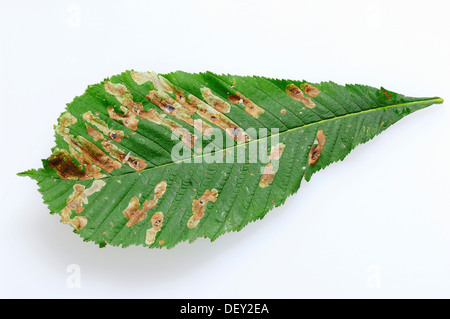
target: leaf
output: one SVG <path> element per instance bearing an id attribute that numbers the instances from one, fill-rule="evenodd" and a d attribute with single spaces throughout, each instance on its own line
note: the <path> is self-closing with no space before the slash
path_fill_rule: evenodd
<path id="1" fill-rule="evenodd" d="M 85 241 L 93 241 L 100 245 L 140 245 L 152 247 L 172 247 L 182 241 L 193 241 L 200 236 L 214 240 L 226 232 L 240 230 L 251 221 L 263 218 L 269 210 L 284 203 L 287 197 L 297 191 L 303 178 L 309 180 L 314 173 L 343 158 L 358 145 L 366 142 L 408 114 L 444 100 L 437 98 L 412 98 L 386 90 L 360 85 L 339 85 L 331 82 L 313 83 L 298 81 L 214 74 L 209 72 L 198 74 L 179 72 L 159 76 L 154 73 L 127 71 L 88 88 L 82 96 L 76 97 L 59 119 L 56 128 L 56 144 L 50 157 L 43 161 L 43 168 L 18 174 L 31 177 L 37 181 L 44 200 L 53 214 L 59 214 L 63 223 L 70 224 Z"/>

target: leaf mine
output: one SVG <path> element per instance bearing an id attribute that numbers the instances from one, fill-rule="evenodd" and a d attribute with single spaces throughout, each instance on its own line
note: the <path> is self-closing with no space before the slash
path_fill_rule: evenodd
<path id="1" fill-rule="evenodd" d="M 139 198 L 136 196 L 131 199 L 127 207 L 122 213 L 130 220 L 125 224 L 129 227 L 133 226 L 143 220 L 147 217 L 146 211 L 151 209 L 157 205 L 158 201 L 163 195 L 166 190 L 167 181 L 163 181 L 156 186 L 154 190 L 155 194 L 153 200 L 146 200 L 143 204 L 143 208 L 139 209 L 140 207 Z"/>
<path id="2" fill-rule="evenodd" d="M 210 106 L 211 106 L 216 110 L 221 113 L 228 113 L 230 110 L 230 105 L 219 97 L 213 94 L 210 88 L 204 87 L 200 89 L 202 96 Z"/>
<path id="3" fill-rule="evenodd" d="M 272 183 L 275 176 L 276 172 L 274 169 L 274 164 L 279 164 L 275 162 L 279 160 L 280 160 L 282 154 L 285 147 L 285 145 L 281 143 L 280 143 L 272 147 L 269 157 L 270 160 L 268 164 L 265 166 L 259 185 L 262 189 L 267 187 Z"/>
<path id="4" fill-rule="evenodd" d="M 106 183 L 101 180 L 95 180 L 92 185 L 87 190 L 84 185 L 79 184 L 75 184 L 73 187 L 74 191 L 68 198 L 66 202 L 66 206 L 62 209 L 61 214 L 61 222 L 66 224 L 69 223 L 78 231 L 85 227 L 87 223 L 87 217 L 77 216 L 71 219 L 72 211 L 79 215 L 84 209 L 84 205 L 88 204 L 88 197 L 94 193 L 99 192 Z"/>
<path id="5" fill-rule="evenodd" d="M 286 86 L 286 93 L 293 99 L 301 102 L 306 106 L 309 108 L 313 108 L 316 106 L 314 102 L 309 98 L 304 96 L 304 95 L 300 88 L 293 84 L 290 84 Z"/>
<path id="6" fill-rule="evenodd" d="M 193 201 L 192 206 L 192 210 L 193 214 L 188 221 L 187 226 L 187 227 L 191 229 L 196 227 L 204 216 L 207 203 L 210 201 L 216 202 L 218 196 L 218 192 L 215 188 L 211 190 L 207 189 L 201 197 Z"/>
<path id="7" fill-rule="evenodd" d="M 146 237 L 145 242 L 147 245 L 151 245 L 155 240 L 157 232 L 159 232 L 162 226 L 163 220 L 164 220 L 164 216 L 162 212 L 155 212 L 151 218 L 151 220 L 152 228 L 148 229 L 146 232 Z"/>
<path id="8" fill-rule="evenodd" d="M 310 97 L 316 97 L 318 96 L 320 92 L 319 89 L 312 85 L 307 83 L 305 83 L 300 86 L 303 91 Z"/>
<path id="9" fill-rule="evenodd" d="M 326 141 L 325 136 L 322 129 L 317 132 L 317 138 L 318 144 L 314 144 L 311 148 L 309 153 L 309 157 L 308 161 L 309 165 L 315 165 L 319 159 L 321 153 Z"/>
<path id="10" fill-rule="evenodd" d="M 233 95 L 230 95 L 228 98 L 229 101 L 234 104 L 241 104 L 245 106 L 245 112 L 249 114 L 253 117 L 257 119 L 259 115 L 265 112 L 262 108 L 258 106 L 253 102 L 249 99 L 239 92 L 237 92 Z"/>
<path id="11" fill-rule="evenodd" d="M 110 139 L 116 141 L 114 142 L 119 142 L 123 139 L 124 135 L 123 131 L 110 129 L 106 123 L 98 117 L 93 115 L 91 111 L 90 111 L 83 114 L 83 119 L 94 126 Z M 94 137 L 93 134 L 89 132 L 89 128 L 88 129 L 88 133 L 95 138 L 93 139 L 96 140 L 100 140 L 97 133 L 94 133 Z M 86 124 L 87 128 L 89 126 Z M 91 131 L 92 133 L 92 129 L 91 127 Z"/>

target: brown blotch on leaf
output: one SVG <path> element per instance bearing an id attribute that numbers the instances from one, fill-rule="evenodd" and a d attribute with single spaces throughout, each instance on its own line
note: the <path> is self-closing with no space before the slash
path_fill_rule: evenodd
<path id="1" fill-rule="evenodd" d="M 326 140 L 322 129 L 317 132 L 317 138 L 318 144 L 314 144 L 311 148 L 309 154 L 309 159 L 308 161 L 309 165 L 315 165 L 319 159 L 320 156 Z"/>
<path id="2" fill-rule="evenodd" d="M 120 119 L 123 121 L 124 125 L 136 131 L 137 127 L 138 119 L 136 119 L 136 116 L 153 122 L 154 123 L 168 127 L 171 131 L 181 135 L 183 142 L 188 146 L 192 148 L 195 142 L 195 136 L 187 130 L 177 123 L 169 119 L 165 118 L 165 114 L 159 114 L 156 109 L 149 109 L 148 111 L 144 111 L 141 103 L 134 102 L 130 100 L 124 99 L 124 104 L 130 108 L 128 109 L 121 105 L 121 109 L 126 115 L 117 114 L 112 107 L 107 108 L 111 118 Z M 147 95 L 146 98 L 151 99 L 150 95 Z M 193 119 L 189 118 L 192 122 L 193 126 Z M 184 120 L 184 118 L 180 118 L 180 119 Z"/>
<path id="3" fill-rule="evenodd" d="M 263 188 L 267 187 L 268 185 L 272 183 L 275 176 L 275 172 L 274 172 L 272 163 L 270 162 L 265 166 L 264 171 L 259 184 L 260 187 Z"/>
<path id="4" fill-rule="evenodd" d="M 87 163 L 92 162 L 106 171 L 106 172 L 111 173 L 115 169 L 119 169 L 122 165 L 118 162 L 113 160 L 107 155 L 98 147 L 80 135 L 76 138 L 69 136 L 67 140 L 69 144 L 81 153 L 81 157 L 76 155 L 77 160 L 81 163 Z"/>
<path id="5" fill-rule="evenodd" d="M 139 85 L 141 85 L 147 82 L 152 80 L 151 75 L 149 72 L 139 72 L 131 71 L 130 74 L 133 80 Z"/>
<path id="6" fill-rule="evenodd" d="M 131 112 L 123 106 L 120 107 L 120 108 L 124 114 L 117 113 L 114 109 L 114 108 L 110 106 L 110 107 L 107 108 L 108 113 L 111 119 L 118 120 L 122 121 L 123 125 L 128 128 L 132 130 L 137 130 L 138 124 L 138 118 L 137 120 L 135 114 Z"/>
<path id="7" fill-rule="evenodd" d="M 140 205 L 139 200 L 137 196 L 134 196 L 130 201 L 127 207 L 123 212 L 123 214 L 130 220 L 125 224 L 129 227 L 130 227 L 141 221 L 147 217 L 147 215 L 144 210 L 144 209 L 140 210 Z"/>
<path id="8" fill-rule="evenodd" d="M 113 130 L 109 128 L 106 122 L 105 122 L 97 116 L 93 115 L 91 111 L 90 111 L 83 114 L 83 119 L 94 126 L 102 132 L 100 132 L 86 124 L 87 131 L 93 138 L 96 141 L 103 139 L 103 134 L 107 136 L 111 139 L 117 142 L 120 142 L 124 136 L 124 132 L 117 130 Z"/>
<path id="9" fill-rule="evenodd" d="M 211 135 L 212 127 L 208 124 L 199 119 L 194 120 L 188 110 L 166 93 L 153 90 L 145 97 L 148 99 L 166 113 L 194 127 L 198 130 L 207 135 Z M 161 119 L 162 122 L 167 122 L 171 120 Z"/>
<path id="10" fill-rule="evenodd" d="M 154 190 L 155 192 L 154 198 L 152 200 L 148 200 L 143 203 L 143 208 L 139 210 L 140 206 L 139 200 L 137 196 L 133 197 L 130 201 L 127 208 L 122 213 L 130 220 L 125 224 L 130 227 L 141 221 L 147 217 L 146 211 L 151 209 L 156 206 L 158 201 L 166 191 L 166 187 L 167 183 L 163 181 L 156 186 Z"/>
<path id="11" fill-rule="evenodd" d="M 88 204 L 88 197 L 94 193 L 100 191 L 105 184 L 105 182 L 101 180 L 95 180 L 91 186 L 87 190 L 84 185 L 78 184 L 73 185 L 74 192 L 67 198 L 66 205 L 61 212 L 61 222 L 66 224 L 69 223 L 74 226 L 77 231 L 81 230 L 87 223 L 87 217 L 77 216 L 71 219 L 72 209 L 76 214 L 80 214 L 84 209 L 83 205 Z"/>
<path id="12" fill-rule="evenodd" d="M 128 91 L 126 87 L 122 84 L 116 84 L 109 81 L 105 81 L 104 85 L 105 91 L 117 97 L 123 97 Z"/>
<path id="13" fill-rule="evenodd" d="M 262 189 L 266 187 L 273 182 L 276 172 L 274 169 L 274 163 L 278 164 L 278 162 L 277 162 L 281 157 L 285 147 L 285 144 L 281 143 L 277 144 L 278 145 L 273 146 L 269 155 L 269 159 L 270 161 L 264 168 L 263 174 L 260 181 L 259 185 Z"/>
<path id="14" fill-rule="evenodd" d="M 91 135 L 94 140 L 94 141 L 98 141 L 103 139 L 103 134 L 98 131 L 90 126 L 91 125 L 86 124 L 86 128 L 89 135 Z"/>
<path id="15" fill-rule="evenodd" d="M 152 226 L 153 224 L 153 229 L 157 230 L 158 231 L 160 230 L 163 222 L 163 217 L 164 219 L 163 213 L 159 212 L 157 212 L 152 216 L 151 220 Z"/>
<path id="16" fill-rule="evenodd" d="M 164 216 L 162 212 L 155 212 L 151 218 L 152 228 L 146 230 L 146 238 L 145 242 L 147 245 L 151 245 L 155 240 L 157 232 L 159 232 L 162 226 Z"/>
<path id="17" fill-rule="evenodd" d="M 160 107 L 165 113 L 170 114 L 174 112 L 175 110 L 173 103 L 168 102 L 168 101 L 161 98 L 159 96 L 157 92 L 158 91 L 152 90 L 146 95 L 146 99 L 150 100 L 152 103 Z"/>
<path id="18" fill-rule="evenodd" d="M 284 115 L 288 112 L 284 109 L 283 109 L 279 112 Z"/>
<path id="19" fill-rule="evenodd" d="M 211 89 L 205 87 L 200 89 L 202 95 L 206 102 L 216 110 L 221 113 L 228 113 L 230 110 L 230 106 L 227 102 L 223 101 L 220 97 L 216 96 L 212 93 Z"/>
<path id="20" fill-rule="evenodd" d="M 249 114 L 254 118 L 258 118 L 260 114 L 264 114 L 265 110 L 258 106 L 253 102 L 249 99 L 239 92 L 237 92 L 233 95 L 228 96 L 228 100 L 232 103 L 235 104 L 241 104 L 245 106 L 245 112 Z"/>
<path id="21" fill-rule="evenodd" d="M 309 96 L 311 97 L 315 97 L 319 95 L 320 92 L 319 89 L 312 85 L 307 83 L 305 83 L 301 85 L 301 89 Z"/>
<path id="22" fill-rule="evenodd" d="M 278 160 L 280 159 L 282 154 L 285 147 L 285 144 L 281 143 L 278 144 L 272 147 L 271 151 L 269 155 L 269 159 L 272 160 Z"/>
<path id="23" fill-rule="evenodd" d="M 147 165 L 144 160 L 131 156 L 130 157 L 130 153 L 126 153 L 121 150 L 115 145 L 110 141 L 104 140 L 101 143 L 104 149 L 108 152 L 109 152 L 112 157 L 116 159 L 120 162 L 124 164 L 128 164 L 131 168 L 137 171 L 143 170 Z"/>
<path id="24" fill-rule="evenodd" d="M 87 225 L 88 221 L 86 217 L 82 216 L 75 216 L 69 223 L 78 231 L 79 231 L 85 227 Z"/>
<path id="25" fill-rule="evenodd" d="M 205 209 L 208 202 L 211 201 L 215 202 L 217 199 L 218 195 L 218 191 L 215 189 L 211 190 L 207 189 L 201 197 L 193 201 L 193 216 L 191 216 L 187 224 L 187 227 L 192 229 L 192 228 L 196 227 L 205 214 Z"/>
<path id="26" fill-rule="evenodd" d="M 178 88 L 172 87 L 173 91 L 176 96 L 176 101 L 182 105 L 185 108 L 187 113 L 191 115 L 195 113 L 198 109 L 198 107 L 194 102 L 187 100 L 183 91 L 176 89 Z"/>
<path id="27" fill-rule="evenodd" d="M 310 108 L 312 108 L 316 106 L 314 102 L 309 98 L 304 96 L 302 90 L 295 85 L 293 84 L 288 84 L 286 87 L 286 93 L 293 99 L 301 102 L 306 106 Z"/>
<path id="28" fill-rule="evenodd" d="M 189 95 L 189 99 L 195 103 L 198 107 L 197 113 L 202 117 L 208 121 L 216 125 L 222 129 L 230 136 L 239 143 L 249 141 L 250 137 L 243 129 L 239 127 L 227 117 L 223 114 L 214 109 L 210 106 L 198 98 L 192 95 Z"/>
<path id="29" fill-rule="evenodd" d="M 81 180 L 88 180 L 94 178 L 98 179 L 104 177 L 105 175 L 101 173 L 99 168 L 91 163 L 93 162 L 82 163 L 82 165 L 78 165 L 74 163 L 73 158 L 68 151 L 63 149 L 64 150 L 57 150 L 52 154 L 48 160 L 48 164 L 49 168 L 54 169 L 61 178 L 65 180 L 67 179 L 72 180 L 80 179 Z"/>

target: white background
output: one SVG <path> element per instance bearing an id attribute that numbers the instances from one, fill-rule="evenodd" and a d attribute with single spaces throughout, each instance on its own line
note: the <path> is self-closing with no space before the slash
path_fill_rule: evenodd
<path id="1" fill-rule="evenodd" d="M 87 86 L 128 69 L 165 73 L 177 70 L 196 72 L 208 70 L 219 73 L 301 79 L 316 82 L 332 80 L 341 84 L 358 83 L 381 87 L 412 96 L 439 96 L 450 99 L 450 25 L 448 1 L 279 1 L 225 1 L 198 0 L 182 1 L 0 1 L 0 112 L 1 178 L 0 191 L 1 297 L 108 298 L 112 297 L 161 298 L 339 298 L 389 298 L 450 297 L 450 166 L 450 109 L 447 101 L 410 115 L 370 142 L 357 148 L 342 162 L 334 164 L 317 174 L 282 206 L 272 211 L 263 220 L 248 225 L 242 232 L 227 234 L 213 243 L 203 238 L 192 244 L 183 243 L 170 250 L 150 250 L 140 247 L 99 249 L 95 244 L 84 242 L 43 205 L 34 180 L 15 176 L 17 172 L 41 166 L 40 159 L 48 157 L 53 146 L 53 126 L 67 103 L 84 92 Z M 71 288 L 72 268 L 74 264 L 80 267 L 80 288 Z"/>

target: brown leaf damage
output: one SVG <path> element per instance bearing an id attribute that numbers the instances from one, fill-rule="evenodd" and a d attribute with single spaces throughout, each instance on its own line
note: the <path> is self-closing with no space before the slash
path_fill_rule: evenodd
<path id="1" fill-rule="evenodd" d="M 103 139 L 103 134 L 92 127 L 90 125 L 86 124 L 86 128 L 88 133 L 92 137 L 94 141 L 98 141 Z"/>
<path id="2" fill-rule="evenodd" d="M 233 95 L 230 95 L 228 98 L 229 101 L 234 104 L 241 104 L 245 106 L 245 112 L 249 114 L 254 118 L 258 118 L 260 114 L 264 114 L 265 110 L 258 106 L 253 102 L 249 99 L 239 92 L 237 92 Z"/>
<path id="3" fill-rule="evenodd" d="M 110 141 L 104 140 L 101 143 L 104 149 L 109 152 L 112 157 L 116 159 L 120 162 L 124 164 L 128 164 L 131 168 L 137 171 L 143 170 L 143 169 L 147 167 L 147 165 L 144 160 L 131 156 L 130 153 L 131 152 L 127 153 L 124 152 Z"/>
<path id="4" fill-rule="evenodd" d="M 93 125 L 105 135 L 110 139 L 116 141 L 116 142 L 120 142 L 124 136 L 124 135 L 123 131 L 110 129 L 107 124 L 107 123 L 102 120 L 98 117 L 94 115 L 93 115 L 91 111 L 90 111 L 83 114 L 83 119 L 87 122 Z M 93 139 L 95 140 L 99 140 L 98 138 L 98 134 L 94 133 L 94 135 L 89 132 L 89 127 L 88 129 L 88 133 L 95 138 Z M 91 131 L 92 133 L 92 129 L 91 127 Z"/>
<path id="5" fill-rule="evenodd" d="M 157 205 L 158 201 L 163 195 L 165 193 L 167 184 L 166 181 L 158 183 L 154 190 L 155 194 L 153 200 L 146 200 L 143 204 L 143 208 L 139 209 L 140 207 L 139 198 L 136 196 L 131 199 L 129 203 L 127 208 L 123 211 L 123 215 L 130 220 L 125 224 L 130 227 L 145 219 L 147 215 L 146 211 L 150 210 Z"/>
<path id="6" fill-rule="evenodd" d="M 293 84 L 288 84 L 286 87 L 286 93 L 293 99 L 301 102 L 306 106 L 310 108 L 314 108 L 316 106 L 314 102 L 309 98 L 305 96 L 300 88 Z"/>
<path id="7" fill-rule="evenodd" d="M 282 155 L 285 145 L 281 143 L 280 143 L 272 147 L 271 151 L 269 155 L 269 162 L 264 168 L 263 174 L 262 174 L 259 185 L 262 189 L 268 186 L 272 183 L 274 178 L 276 174 L 276 170 L 274 166 L 275 163 L 277 168 L 278 166 L 278 162 Z"/>
<path id="8" fill-rule="evenodd" d="M 222 113 L 229 111 L 230 105 L 213 94 L 209 88 L 201 88 L 202 96 L 209 102 L 207 103 L 191 94 L 186 98 L 185 93 L 163 77 L 158 75 L 154 72 L 132 72 L 131 75 L 135 82 L 140 85 L 146 82 L 151 81 L 156 89 L 150 91 L 146 97 L 154 104 L 160 107 L 166 113 L 194 126 L 199 131 L 206 135 L 210 135 L 212 127 L 208 124 L 197 119 L 195 120 L 190 116 L 195 113 L 207 121 L 216 125 L 223 130 L 235 140 L 239 143 L 249 141 L 250 137 L 246 132 Z M 194 139 L 188 139 L 187 133 L 182 131 L 185 143 Z M 176 95 L 174 100 L 168 93 Z M 178 133 L 182 130 L 177 128 Z"/>
<path id="9" fill-rule="evenodd" d="M 64 140 L 68 144 L 70 153 L 65 150 L 55 149 L 53 153 L 48 160 L 48 166 L 56 171 L 62 179 L 79 179 L 84 180 L 105 177 L 100 172 L 99 167 L 109 173 L 115 169 L 121 167 L 120 163 L 115 161 L 110 158 L 97 146 L 81 136 L 74 137 L 70 133 L 68 127 L 78 121 L 70 113 L 66 112 L 60 117 L 59 124 L 56 128 L 56 131 Z M 74 158 L 78 161 L 80 165 L 75 163 Z"/>
<path id="10" fill-rule="evenodd" d="M 114 119 L 121 120 L 125 126 L 133 130 L 137 129 L 139 120 L 137 119 L 142 118 L 151 121 L 156 124 L 166 126 L 172 131 L 180 135 L 184 143 L 189 147 L 193 147 L 195 140 L 195 136 L 176 122 L 166 118 L 164 114 L 159 114 L 154 108 L 147 111 L 143 109 L 142 103 L 134 101 L 132 95 L 124 85 L 120 84 L 115 84 L 107 81 L 105 84 L 105 90 L 109 93 L 115 96 L 118 101 L 122 103 L 120 107 L 122 114 L 116 112 L 113 107 L 108 107 L 108 112 L 111 118 Z M 146 77 L 145 75 L 140 75 L 138 79 L 143 82 Z"/>
<path id="11" fill-rule="evenodd" d="M 176 101 L 171 97 L 167 93 L 159 91 L 151 90 L 146 97 L 148 99 L 154 104 L 158 106 L 166 113 L 194 127 L 201 132 L 206 135 L 211 135 L 212 129 L 211 125 L 208 124 L 199 119 L 194 120 L 191 115 L 185 107 Z"/>
<path id="12" fill-rule="evenodd" d="M 202 96 L 210 106 L 211 106 L 216 110 L 221 113 L 228 113 L 230 110 L 230 105 L 219 97 L 213 94 L 210 88 L 205 87 L 200 89 Z"/>
<path id="13" fill-rule="evenodd" d="M 320 92 L 318 88 L 308 83 L 305 83 L 301 85 L 301 89 L 309 96 L 312 97 L 316 97 L 318 96 Z"/>
<path id="14" fill-rule="evenodd" d="M 324 136 L 323 130 L 319 130 L 317 133 L 317 138 L 318 144 L 314 144 L 311 148 L 309 153 L 309 157 L 308 161 L 309 165 L 315 165 L 318 161 L 326 141 L 325 134 Z"/>
<path id="15" fill-rule="evenodd" d="M 73 210 L 76 214 L 80 214 L 84 209 L 84 205 L 88 204 L 88 197 L 94 193 L 100 191 L 105 184 L 105 182 L 101 180 L 95 180 L 87 190 L 84 185 L 79 184 L 75 184 L 73 187 L 74 191 L 68 198 L 66 202 L 66 206 L 61 212 L 61 222 L 66 224 L 68 223 L 72 225 L 78 231 L 85 227 L 88 221 L 86 217 L 82 216 L 76 216 L 73 218 L 71 218 L 72 212 Z"/>
<path id="16" fill-rule="evenodd" d="M 111 119 L 117 120 L 122 122 L 124 126 L 132 130 L 137 130 L 139 120 L 137 119 L 135 114 L 131 112 L 125 107 L 122 105 L 119 109 L 124 113 L 122 114 L 115 111 L 114 107 L 110 106 L 107 109 L 109 115 Z"/>
<path id="17" fill-rule="evenodd" d="M 191 229 L 196 227 L 204 216 L 207 203 L 210 201 L 216 202 L 218 196 L 218 192 L 215 188 L 211 190 L 207 189 L 201 197 L 193 201 L 193 214 L 190 218 L 187 224 L 187 227 Z"/>
<path id="18" fill-rule="evenodd" d="M 145 242 L 147 245 L 151 245 L 155 240 L 157 232 L 159 232 L 162 226 L 164 218 L 164 216 L 162 212 L 155 212 L 151 218 L 151 220 L 152 228 L 148 229 L 147 228 Z"/>
<path id="19" fill-rule="evenodd" d="M 85 180 L 96 179 L 101 178 L 106 176 L 100 172 L 100 168 L 92 164 L 92 162 L 88 162 L 81 165 L 78 165 L 74 163 L 72 154 L 71 156 L 68 151 L 64 149 L 55 149 L 53 153 L 48 160 L 48 164 L 49 168 L 54 169 L 61 178 L 65 180 L 78 180 L 76 179 Z"/>

